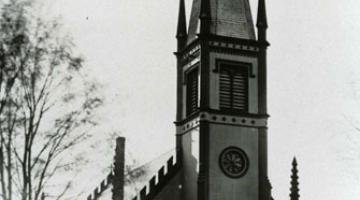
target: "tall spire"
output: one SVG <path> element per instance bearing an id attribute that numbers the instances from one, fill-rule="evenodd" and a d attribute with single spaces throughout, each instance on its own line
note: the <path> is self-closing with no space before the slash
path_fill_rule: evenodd
<path id="1" fill-rule="evenodd" d="M 178 41 L 178 51 L 185 47 L 187 39 L 187 32 L 186 17 L 185 4 L 185 0 L 180 0 L 179 10 L 178 21 L 177 32 L 176 37 Z"/>
<path id="2" fill-rule="evenodd" d="M 291 184 L 290 192 L 291 190 L 290 196 L 290 200 L 299 200 L 299 185 L 298 178 L 297 162 L 295 156 L 292 163 L 292 167 Z"/>
<path id="3" fill-rule="evenodd" d="M 261 41 L 266 41 L 266 30 L 268 27 L 267 20 L 266 9 L 265 0 L 259 0 L 258 4 L 258 8 L 257 21 L 256 25 L 258 29 L 258 40 Z"/>

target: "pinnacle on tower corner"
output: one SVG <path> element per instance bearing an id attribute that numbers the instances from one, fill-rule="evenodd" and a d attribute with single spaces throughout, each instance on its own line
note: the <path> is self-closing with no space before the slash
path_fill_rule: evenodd
<path id="1" fill-rule="evenodd" d="M 292 164 L 292 168 L 291 173 L 292 171 L 291 180 L 290 196 L 290 200 L 299 200 L 300 195 L 299 194 L 299 183 L 298 178 L 299 180 L 297 165 L 298 165 L 297 162 L 296 158 L 294 157 Z"/>

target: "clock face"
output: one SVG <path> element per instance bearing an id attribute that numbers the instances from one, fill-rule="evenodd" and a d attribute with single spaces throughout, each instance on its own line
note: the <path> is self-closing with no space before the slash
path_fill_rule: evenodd
<path id="1" fill-rule="evenodd" d="M 229 147 L 225 149 L 224 149 L 221 154 L 219 158 L 219 164 L 221 169 L 226 176 L 233 178 L 239 178 L 246 174 L 247 170 L 248 170 L 249 162 L 248 158 L 246 154 L 242 149 L 235 147 Z"/>

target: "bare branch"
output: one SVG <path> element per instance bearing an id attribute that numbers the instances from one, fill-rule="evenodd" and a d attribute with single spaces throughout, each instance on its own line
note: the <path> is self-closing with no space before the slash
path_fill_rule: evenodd
<path id="1" fill-rule="evenodd" d="M 83 95 L 72 96 L 70 90 L 79 88 L 70 86 L 75 76 L 81 77 L 80 83 L 84 79 L 79 71 L 83 60 L 79 56 L 75 56 L 72 51 L 73 44 L 58 32 L 59 25 L 56 21 L 50 23 L 31 15 L 31 4 L 25 4 L 20 1 L 10 1 L 0 5 L 0 56 L 0 171 L 2 198 L 9 200 L 16 196 L 23 200 L 37 200 L 45 188 L 51 183 L 52 177 L 61 170 L 73 163 L 71 159 L 63 160 L 62 154 L 68 151 L 81 142 L 87 137 L 88 133 L 83 131 L 86 127 L 97 125 L 91 118 L 92 110 L 98 107 L 96 98 L 89 98 L 90 92 L 86 88 Z M 71 184 L 63 188 L 56 198 L 64 198 Z M 64 110 L 61 106 L 71 105 Z"/>

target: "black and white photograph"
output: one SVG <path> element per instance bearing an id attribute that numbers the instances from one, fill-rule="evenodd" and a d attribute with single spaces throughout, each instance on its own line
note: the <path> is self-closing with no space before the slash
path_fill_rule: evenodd
<path id="1" fill-rule="evenodd" d="M 315 199 L 338 200 L 358 200 L 360 196 L 360 55 L 360 13 L 360 1 L 266 0 L 0 0 L 0 200 L 300 200 Z"/>

